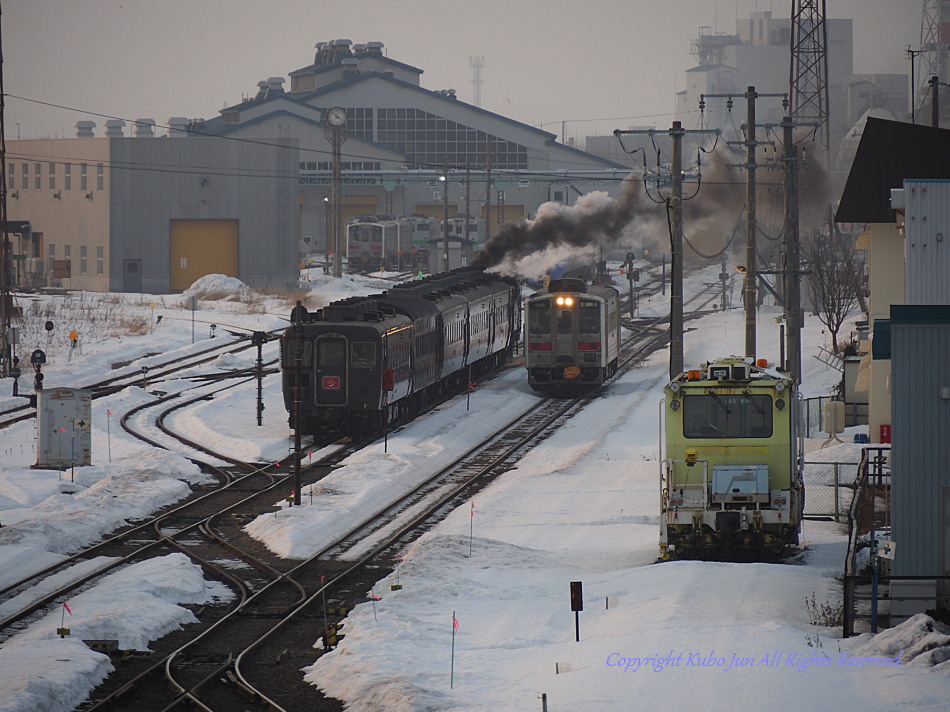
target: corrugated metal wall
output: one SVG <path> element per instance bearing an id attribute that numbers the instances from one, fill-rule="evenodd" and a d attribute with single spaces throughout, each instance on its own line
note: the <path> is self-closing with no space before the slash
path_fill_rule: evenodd
<path id="1" fill-rule="evenodd" d="M 950 180 L 905 180 L 904 184 L 905 222 L 906 304 L 950 304 L 950 216 Z"/>
<path id="2" fill-rule="evenodd" d="M 892 346 L 892 413 L 893 421 L 892 470 L 893 474 L 892 495 L 893 535 L 898 547 L 892 572 L 897 575 L 936 575 L 950 573 L 943 565 L 950 550 L 950 541 L 942 541 L 948 534 L 947 522 L 941 522 L 941 497 L 945 487 L 950 487 L 950 390 L 950 369 L 950 306 L 893 307 L 891 324 Z"/>

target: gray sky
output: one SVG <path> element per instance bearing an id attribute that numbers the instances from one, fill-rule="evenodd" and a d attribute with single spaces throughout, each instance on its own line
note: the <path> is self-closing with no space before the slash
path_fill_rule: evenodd
<path id="1" fill-rule="evenodd" d="M 590 0 L 575 3 L 547 0 L 240 0 L 6 0 L 1 2 L 4 84 L 7 95 L 5 121 L 7 138 L 72 137 L 77 119 L 95 119 L 101 136 L 106 118 L 45 106 L 37 101 L 128 119 L 151 117 L 163 125 L 170 116 L 213 118 L 221 108 L 256 92 L 258 81 L 312 64 L 315 43 L 344 37 L 356 43 L 383 41 L 388 57 L 423 69 L 422 86 L 429 89 L 455 88 L 463 101 L 474 101 L 470 55 L 483 55 L 481 107 L 560 134 L 564 120 L 568 136 L 606 133 L 633 125 L 670 126 L 676 90 L 684 86 L 686 69 L 696 65 L 688 50 L 701 25 L 729 34 L 751 10 L 772 10 L 776 17 L 791 14 L 791 0 Z M 910 73 L 905 48 L 920 43 L 921 0 L 827 0 L 828 17 L 854 19 L 854 72 Z M 757 87 L 761 91 L 779 91 L 783 88 Z"/>

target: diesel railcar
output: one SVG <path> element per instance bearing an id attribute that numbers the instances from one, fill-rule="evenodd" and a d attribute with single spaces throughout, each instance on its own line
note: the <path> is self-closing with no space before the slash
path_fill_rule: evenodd
<path id="1" fill-rule="evenodd" d="M 448 236 L 452 239 L 465 239 L 470 241 L 476 246 L 480 246 L 484 244 L 486 237 L 486 225 L 485 220 L 460 213 L 458 213 L 448 219 Z"/>
<path id="2" fill-rule="evenodd" d="M 390 216 L 359 216 L 346 226 L 347 264 L 350 272 L 395 271 L 428 271 L 428 234 L 431 228 L 430 220 L 416 217 L 395 219 Z"/>
<path id="3" fill-rule="evenodd" d="M 620 338 L 619 292 L 612 287 L 589 285 L 579 278 L 552 279 L 547 288 L 526 298 L 525 360 L 529 385 L 536 390 L 546 392 L 566 392 L 599 386 L 612 376 L 618 367 Z"/>
<path id="4" fill-rule="evenodd" d="M 753 360 L 733 357 L 710 362 L 675 376 L 665 388 L 665 396 L 661 404 L 660 559 L 763 560 L 779 558 L 798 542 L 803 507 L 802 444 L 799 426 L 799 403 L 788 375 Z"/>
<path id="5" fill-rule="evenodd" d="M 298 305 L 291 317 L 292 325 L 281 336 L 282 388 L 291 427 L 309 435 L 336 432 L 358 437 L 380 432 L 387 424 L 415 416 L 443 393 L 458 388 L 509 359 L 520 336 L 521 317 L 518 282 L 469 268 L 401 284 L 380 294 L 337 301 L 313 313 Z"/>

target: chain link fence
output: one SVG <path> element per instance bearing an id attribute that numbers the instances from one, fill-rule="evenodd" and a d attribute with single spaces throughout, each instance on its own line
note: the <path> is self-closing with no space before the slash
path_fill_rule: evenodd
<path id="1" fill-rule="evenodd" d="M 828 517 L 840 522 L 846 516 L 853 497 L 855 483 L 860 463 L 822 462 L 805 462 L 803 476 L 805 489 L 804 504 L 804 517 Z"/>
<path id="2" fill-rule="evenodd" d="M 823 419 L 824 403 L 831 400 L 831 396 L 822 396 L 818 397 L 807 398 L 802 401 L 802 419 L 804 427 L 804 437 L 809 438 L 817 437 L 824 432 L 823 427 Z"/>

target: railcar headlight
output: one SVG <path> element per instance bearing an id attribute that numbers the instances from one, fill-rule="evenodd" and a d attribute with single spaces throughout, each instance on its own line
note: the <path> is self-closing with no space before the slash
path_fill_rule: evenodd
<path id="1" fill-rule="evenodd" d="M 780 381 L 775 385 L 776 391 L 780 393 L 784 391 L 786 387 L 786 383 L 784 381 Z"/>
<path id="2" fill-rule="evenodd" d="M 675 381 L 674 381 L 669 384 L 669 386 L 670 390 L 674 393 L 678 393 L 679 392 L 681 387 L 679 383 Z"/>
<path id="3" fill-rule="evenodd" d="M 785 401 L 782 399 L 778 399 L 775 404 L 776 408 L 780 410 L 782 410 L 785 406 Z"/>
<path id="4" fill-rule="evenodd" d="M 674 410 L 678 410 L 680 406 L 680 402 L 678 400 L 674 399 L 670 401 L 670 408 Z"/>

